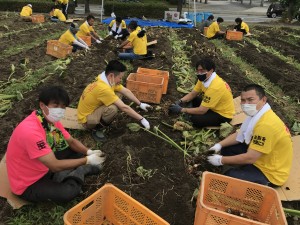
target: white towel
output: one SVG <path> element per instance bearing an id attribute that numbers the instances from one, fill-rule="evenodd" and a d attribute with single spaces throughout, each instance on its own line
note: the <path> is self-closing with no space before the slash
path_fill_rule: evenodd
<path id="1" fill-rule="evenodd" d="M 112 27 L 112 30 L 118 33 L 119 35 L 121 33 L 122 29 L 122 21 L 120 24 L 117 30 L 117 23 L 115 22 Z"/>
<path id="2" fill-rule="evenodd" d="M 236 140 L 242 143 L 245 141 L 246 144 L 249 144 L 251 140 L 253 134 L 253 130 L 255 126 L 258 121 L 267 111 L 271 109 L 270 105 L 267 103 L 266 103 L 259 112 L 252 117 L 250 116 L 247 117 L 245 121 L 244 121 L 238 134 Z"/>
<path id="3" fill-rule="evenodd" d="M 209 79 L 207 81 L 203 82 L 202 82 L 205 88 L 208 88 L 213 80 L 214 78 L 215 80 L 216 74 L 217 73 L 213 72 Z"/>

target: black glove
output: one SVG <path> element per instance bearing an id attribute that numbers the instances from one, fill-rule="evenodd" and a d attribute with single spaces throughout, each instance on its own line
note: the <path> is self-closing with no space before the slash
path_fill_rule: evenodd
<path id="1" fill-rule="evenodd" d="M 179 100 L 175 101 L 175 105 L 180 105 L 180 107 L 183 102 L 180 98 Z"/>
<path id="2" fill-rule="evenodd" d="M 169 108 L 169 112 L 175 114 L 180 114 L 182 109 L 182 107 L 180 105 L 176 104 L 172 104 Z"/>

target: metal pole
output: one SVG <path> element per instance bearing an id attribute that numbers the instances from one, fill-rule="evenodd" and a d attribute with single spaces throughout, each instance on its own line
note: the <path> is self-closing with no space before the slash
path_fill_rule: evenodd
<path id="1" fill-rule="evenodd" d="M 195 0 L 194 1 L 194 25 L 196 28 L 196 5 Z"/>
<path id="2" fill-rule="evenodd" d="M 102 0 L 101 9 L 101 22 L 102 24 L 103 14 L 103 1 L 105 0 Z"/>

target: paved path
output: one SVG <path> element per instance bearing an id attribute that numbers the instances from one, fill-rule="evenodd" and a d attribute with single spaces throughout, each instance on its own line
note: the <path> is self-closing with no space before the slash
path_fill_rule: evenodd
<path id="1" fill-rule="evenodd" d="M 225 1 L 226 0 L 216 1 L 208 0 L 208 4 L 201 3 L 196 1 L 196 8 L 198 12 L 209 12 L 213 13 L 215 17 L 222 17 L 225 21 L 234 21 L 235 17 L 240 17 L 244 19 L 244 21 L 249 22 L 257 22 L 272 21 L 277 20 L 272 18 L 267 18 L 266 13 L 268 7 L 270 3 L 268 2 L 264 2 L 264 6 L 260 8 L 260 0 L 253 0 L 251 7 L 249 4 L 249 0 L 244 0 L 244 4 L 241 4 L 240 1 L 231 0 Z M 101 5 L 90 4 L 90 8 L 91 12 L 98 17 L 100 17 Z M 190 0 L 190 4 L 186 4 L 183 9 L 182 12 L 193 12 L 193 7 L 194 3 Z M 75 14 L 84 15 L 84 4 L 79 4 L 76 9 Z M 176 7 L 168 9 L 171 11 L 176 11 Z M 135 4 L 133 3 L 127 3 L 130 4 Z"/>

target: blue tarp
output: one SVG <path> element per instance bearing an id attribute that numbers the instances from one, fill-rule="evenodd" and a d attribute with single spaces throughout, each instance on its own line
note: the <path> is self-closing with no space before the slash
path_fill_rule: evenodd
<path id="1" fill-rule="evenodd" d="M 154 27 L 152 26 L 159 27 L 163 27 L 180 28 L 193 28 L 193 24 L 179 24 L 175 22 L 169 22 L 157 20 L 144 20 L 136 18 L 132 18 L 128 19 L 125 19 L 123 20 L 127 23 L 125 24 L 129 24 L 129 22 L 133 20 L 137 21 L 138 25 L 144 27 L 144 26 L 149 27 Z M 108 24 L 115 18 L 109 17 L 111 18 L 104 19 L 102 22 L 106 24 Z"/>

